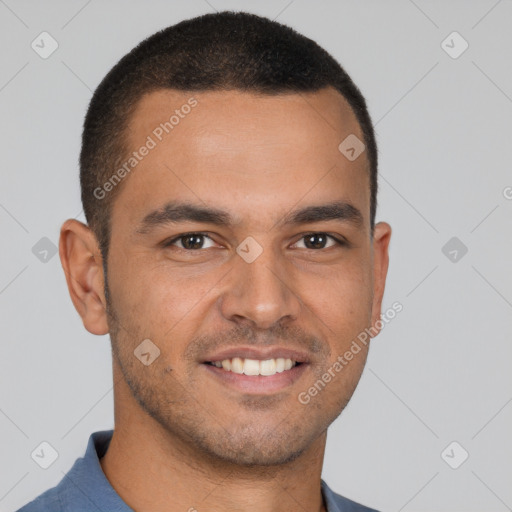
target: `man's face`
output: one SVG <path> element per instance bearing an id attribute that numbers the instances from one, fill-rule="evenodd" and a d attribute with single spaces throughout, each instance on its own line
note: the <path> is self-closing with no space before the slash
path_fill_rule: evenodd
<path id="1" fill-rule="evenodd" d="M 356 336 L 379 318 L 383 280 L 375 278 L 374 252 L 382 262 L 387 245 L 375 252 L 370 227 L 370 193 L 366 154 L 350 162 L 337 147 L 351 133 L 363 140 L 361 129 L 346 101 L 331 88 L 316 93 L 262 96 L 233 91 L 188 93 L 167 90 L 154 92 L 142 98 L 131 120 L 129 140 L 132 150 L 138 150 L 151 137 L 156 144 L 125 179 L 113 206 L 108 268 L 109 306 L 113 316 L 108 320 L 116 361 L 137 403 L 177 441 L 210 457 L 242 464 L 278 464 L 296 458 L 316 441 L 347 404 L 359 380 L 368 353 L 365 346 L 306 405 L 297 398 L 315 384 L 349 348 Z M 164 209 L 186 204 L 196 208 L 219 210 L 227 215 L 221 224 L 206 216 L 189 219 L 185 214 L 173 223 Z M 158 141 L 154 130 L 193 96 L 198 104 Z M 346 202 L 339 216 L 292 219 L 297 210 Z M 147 367 L 133 353 L 146 338 L 160 350 L 160 355 Z M 283 371 L 281 358 L 301 363 Z M 275 375 L 245 375 L 239 371 L 269 373 Z M 226 369 L 213 365 L 223 362 Z"/>

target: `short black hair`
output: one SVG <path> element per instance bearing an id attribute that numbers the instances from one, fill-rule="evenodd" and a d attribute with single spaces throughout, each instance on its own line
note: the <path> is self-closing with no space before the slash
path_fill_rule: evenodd
<path id="1" fill-rule="evenodd" d="M 186 20 L 157 32 L 140 43 L 119 61 L 104 78 L 93 94 L 84 122 L 80 160 L 81 197 L 86 220 L 97 238 L 106 265 L 111 228 L 110 223 L 112 204 L 122 186 L 117 186 L 99 199 L 95 191 L 109 180 L 125 159 L 129 149 L 127 145 L 127 131 L 131 115 L 143 95 L 160 89 L 173 89 L 183 91 L 224 91 L 235 90 L 272 95 L 288 93 L 313 92 L 330 86 L 337 90 L 348 102 L 360 125 L 364 138 L 370 178 L 370 220 L 372 233 L 375 221 L 377 190 L 377 149 L 373 127 L 363 95 L 338 62 L 315 42 L 287 26 L 269 19 L 245 12 L 223 11 Z"/>

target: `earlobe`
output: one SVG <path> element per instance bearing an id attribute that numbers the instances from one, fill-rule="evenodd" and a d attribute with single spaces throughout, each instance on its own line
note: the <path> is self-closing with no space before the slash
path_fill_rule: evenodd
<path id="1" fill-rule="evenodd" d="M 109 333 L 106 310 L 106 303 L 104 293 L 104 279 L 101 253 L 95 235 L 88 226 L 74 219 L 69 219 L 62 225 L 60 234 L 59 251 L 61 262 L 65 275 L 70 296 L 75 308 L 81 317 L 85 328 L 93 334 L 102 335 Z"/>
<path id="2" fill-rule="evenodd" d="M 372 327 L 380 332 L 378 327 L 381 314 L 381 308 L 387 274 L 389 263 L 389 255 L 388 251 L 392 230 L 390 225 L 384 222 L 381 222 L 375 225 L 373 243 L 373 249 L 374 253 L 373 264 L 374 292 L 372 310 Z"/>

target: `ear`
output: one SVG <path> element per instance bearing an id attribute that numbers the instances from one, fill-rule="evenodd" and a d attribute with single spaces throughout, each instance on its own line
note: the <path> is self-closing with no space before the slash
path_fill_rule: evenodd
<path id="1" fill-rule="evenodd" d="M 375 225 L 373 241 L 373 273 L 374 283 L 373 287 L 372 324 L 373 329 L 378 330 L 376 336 L 381 329 L 376 326 L 377 321 L 380 320 L 381 312 L 381 308 L 385 285 L 389 262 L 389 258 L 388 249 L 392 231 L 390 225 L 384 222 L 381 222 Z"/>
<path id="2" fill-rule="evenodd" d="M 61 227 L 59 247 L 59 254 L 66 278 L 68 289 L 75 308 L 81 317 L 85 328 L 93 334 L 102 335 L 109 333 L 106 310 L 106 302 L 104 294 L 104 278 L 101 252 L 96 237 L 88 226 L 74 219 L 69 219 Z"/>

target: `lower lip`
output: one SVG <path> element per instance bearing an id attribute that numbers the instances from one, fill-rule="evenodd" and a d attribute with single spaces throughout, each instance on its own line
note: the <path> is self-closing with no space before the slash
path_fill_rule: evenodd
<path id="1" fill-rule="evenodd" d="M 302 363 L 282 372 L 269 376 L 251 376 L 243 374 L 239 374 L 208 364 L 202 364 L 206 371 L 224 384 L 243 392 L 255 394 L 269 394 L 281 391 L 293 385 L 302 375 L 306 369 L 308 363 Z"/>

